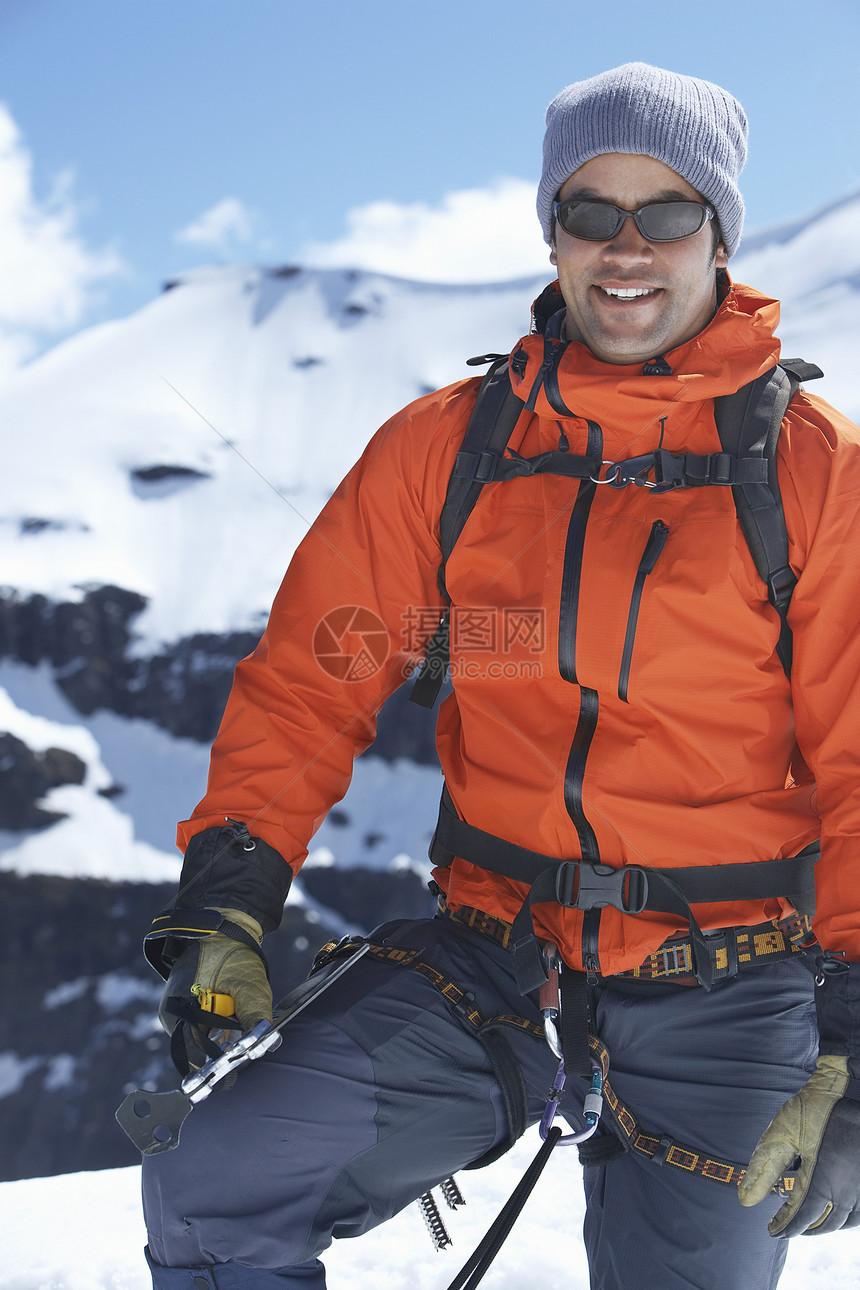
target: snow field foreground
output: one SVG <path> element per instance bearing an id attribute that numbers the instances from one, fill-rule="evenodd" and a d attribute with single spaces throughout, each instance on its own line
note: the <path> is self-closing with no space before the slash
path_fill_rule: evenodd
<path id="1" fill-rule="evenodd" d="M 5 1290 L 150 1290 L 151 1284 L 142 1254 L 145 1237 L 139 1202 L 139 1168 L 127 1168 L 0 1184 L 0 1289 Z M 465 1209 L 443 1214 L 454 1244 L 441 1254 L 434 1251 L 416 1205 L 411 1205 L 384 1226 L 357 1240 L 336 1242 L 325 1257 L 330 1290 L 368 1290 L 383 1278 L 387 1290 L 444 1290 L 473 1250 L 524 1172 L 540 1144 L 534 1129 L 506 1157 L 484 1170 L 457 1176 L 467 1203 Z M 484 1282 L 488 1290 L 588 1290 L 587 1266 L 580 1238 L 583 1213 L 581 1173 L 575 1153 L 557 1149 Z M 855 1290 L 860 1282 L 860 1231 L 792 1240 L 779 1290 Z"/>

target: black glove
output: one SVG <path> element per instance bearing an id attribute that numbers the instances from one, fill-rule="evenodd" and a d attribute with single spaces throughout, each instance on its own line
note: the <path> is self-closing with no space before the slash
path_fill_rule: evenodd
<path id="1" fill-rule="evenodd" d="M 231 823 L 230 827 L 208 829 L 193 838 L 187 850 L 176 902 L 156 917 L 143 945 L 147 959 L 167 982 L 159 1012 L 160 1021 L 171 1035 L 171 1055 L 182 1076 L 221 1051 L 212 1034 L 223 1043 L 225 1028 L 238 1032 L 250 1029 L 262 1018 L 271 1021 L 272 997 L 265 957 L 260 947 L 263 934 L 278 927 L 292 874 L 284 860 L 262 840 L 252 838 L 245 826 Z"/>
<path id="2" fill-rule="evenodd" d="M 797 1168 L 792 1194 L 767 1227 L 772 1236 L 830 1233 L 841 1228 L 860 1225 L 860 1080 L 855 1077 L 860 1069 L 857 1046 L 860 1041 L 860 964 L 840 963 L 832 959 L 823 962 L 816 999 L 819 1019 L 820 1051 L 816 1070 L 802 1089 L 781 1108 L 758 1143 L 738 1192 L 742 1204 L 751 1206 L 766 1198 L 784 1171 Z"/>

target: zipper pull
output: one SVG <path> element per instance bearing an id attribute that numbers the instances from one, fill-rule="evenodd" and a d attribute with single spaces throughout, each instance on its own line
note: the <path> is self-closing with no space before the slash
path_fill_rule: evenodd
<path id="1" fill-rule="evenodd" d="M 666 542 L 669 532 L 669 527 L 661 520 L 657 520 L 653 523 L 650 533 L 639 567 L 638 572 L 643 575 L 650 574 L 653 570 Z"/>

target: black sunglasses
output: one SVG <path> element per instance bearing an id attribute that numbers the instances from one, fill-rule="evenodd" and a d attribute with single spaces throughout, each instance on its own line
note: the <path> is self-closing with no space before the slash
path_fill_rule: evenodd
<path id="1" fill-rule="evenodd" d="M 610 203 L 592 199 L 578 198 L 574 196 L 554 203 L 553 209 L 555 217 L 565 232 L 580 239 L 596 241 L 609 241 L 616 237 L 627 217 L 632 217 L 641 235 L 650 242 L 669 242 L 684 239 L 697 233 L 717 212 L 707 203 L 679 200 L 648 203 L 635 210 L 627 210 Z"/>

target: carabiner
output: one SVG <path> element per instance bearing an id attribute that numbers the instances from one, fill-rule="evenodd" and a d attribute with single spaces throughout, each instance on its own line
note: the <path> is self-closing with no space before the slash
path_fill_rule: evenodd
<path id="1" fill-rule="evenodd" d="M 557 1025 L 560 1013 L 560 1002 L 559 979 L 560 956 L 557 946 L 553 943 L 549 943 L 544 947 L 543 954 L 548 980 L 540 987 L 539 998 L 539 1008 L 543 1017 L 544 1034 L 548 1045 L 556 1057 L 563 1059 Z"/>
<path id="2" fill-rule="evenodd" d="M 604 1079 L 602 1069 L 596 1061 L 592 1058 L 592 1075 L 590 1087 L 583 1104 L 583 1118 L 585 1122 L 585 1129 L 562 1136 L 558 1139 L 558 1145 L 575 1145 L 588 1139 L 596 1132 L 603 1106 L 603 1089 Z M 563 1060 L 561 1061 L 553 1083 L 539 1127 L 540 1136 L 546 1140 L 558 1110 L 566 1079 Z"/>

